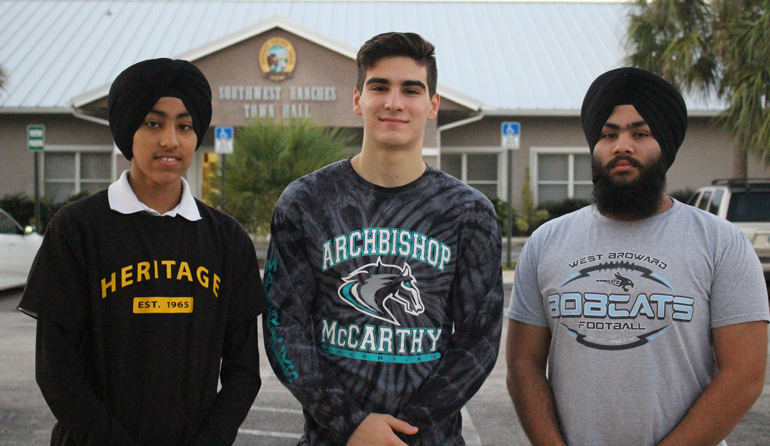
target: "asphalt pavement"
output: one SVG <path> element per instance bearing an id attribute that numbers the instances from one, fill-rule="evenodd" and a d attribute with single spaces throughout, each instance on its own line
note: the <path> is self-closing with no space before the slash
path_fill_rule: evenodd
<path id="1" fill-rule="evenodd" d="M 34 358 L 35 324 L 33 319 L 15 310 L 21 296 L 21 289 L 0 291 L 0 446 L 23 445 L 48 445 L 50 440 L 50 432 L 55 420 L 38 389 L 34 377 Z M 502 348 L 497 363 L 491 375 L 474 398 L 463 409 L 465 438 L 469 446 L 524 446 L 529 444 L 519 424 L 506 390 L 504 351 Z M 295 446 L 302 430 L 302 416 L 299 404 L 278 381 L 261 351 L 263 386 L 236 440 L 235 445 Z M 727 439 L 730 446 L 770 446 L 770 369 L 762 395 L 732 434 Z M 506 273 L 506 302 L 510 293 L 511 273 Z"/>

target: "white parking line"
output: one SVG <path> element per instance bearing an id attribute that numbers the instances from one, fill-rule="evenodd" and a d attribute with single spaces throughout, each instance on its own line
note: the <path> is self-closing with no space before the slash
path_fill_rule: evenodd
<path id="1" fill-rule="evenodd" d="M 287 413 L 303 415 L 301 410 L 293 409 L 276 408 L 260 406 L 252 406 L 250 410 L 253 411 L 259 411 L 279 413 Z"/>
<path id="2" fill-rule="evenodd" d="M 303 436 L 300 434 L 286 433 L 282 432 L 266 431 L 260 430 L 242 429 L 238 429 L 238 432 L 244 434 L 259 436 L 283 438 L 299 439 Z"/>
<path id="3" fill-rule="evenodd" d="M 284 387 L 263 387 L 259 389 L 259 394 L 267 393 L 292 395 L 290 391 Z"/>
<path id="4" fill-rule="evenodd" d="M 469 413 L 465 407 L 461 408 L 462 422 L 462 430 L 463 438 L 465 439 L 466 445 L 471 446 L 482 446 L 481 440 Z"/>
<path id="5" fill-rule="evenodd" d="M 465 407 L 461 408 L 463 436 L 468 446 L 482 446 L 481 440 L 469 413 Z M 250 435 L 297 439 L 301 438 L 301 434 L 247 429 L 239 429 L 237 432 Z M 302 414 L 302 411 L 293 409 L 272 408 L 268 407 L 253 406 L 250 410 L 283 413 Z"/>

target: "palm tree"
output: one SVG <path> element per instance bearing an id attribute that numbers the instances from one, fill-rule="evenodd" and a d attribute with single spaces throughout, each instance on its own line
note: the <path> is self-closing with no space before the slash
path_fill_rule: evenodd
<path id="1" fill-rule="evenodd" d="M 770 0 L 757 1 L 723 0 L 718 5 L 718 15 L 726 25 L 721 28 L 715 47 L 723 62 L 722 89 L 725 97 L 729 97 L 729 106 L 724 115 L 727 126 L 737 143 L 747 151 L 759 154 L 766 165 L 770 163 Z"/>
<path id="2" fill-rule="evenodd" d="M 224 210 L 234 217 L 251 233 L 262 234 L 268 233 L 272 212 L 280 195 L 290 182 L 324 166 L 349 156 L 347 148 L 353 143 L 351 138 L 344 130 L 326 128 L 307 120 L 292 119 L 287 121 L 257 120 L 236 131 L 233 154 L 227 156 L 226 187 Z M 214 204 L 221 205 L 221 195 L 217 194 L 210 198 Z M 221 179 L 215 174 L 209 183 L 218 185 Z"/>
<path id="3" fill-rule="evenodd" d="M 766 164 L 770 164 L 770 113 L 768 109 L 770 84 L 770 0 L 636 0 L 630 19 L 628 42 L 630 53 L 627 61 L 632 65 L 652 71 L 666 78 L 683 90 L 707 96 L 713 92 L 729 106 L 720 117 L 734 140 L 734 157 L 732 176 L 745 178 L 747 173 L 747 152 L 757 153 Z"/>
<path id="4" fill-rule="evenodd" d="M 4 86 L 7 79 L 7 75 L 1 65 L 0 68 L 0 90 L 4 89 Z"/>

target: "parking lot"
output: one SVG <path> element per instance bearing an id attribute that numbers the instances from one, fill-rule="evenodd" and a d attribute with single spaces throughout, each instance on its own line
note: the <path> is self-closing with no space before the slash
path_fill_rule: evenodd
<path id="1" fill-rule="evenodd" d="M 34 380 L 34 320 L 14 310 L 21 296 L 21 289 L 0 292 L 0 391 L 0 446 L 21 445 L 49 445 L 50 431 L 55 421 L 40 393 Z M 505 387 L 505 364 L 502 351 L 495 369 L 478 393 L 463 410 L 465 439 L 469 446 L 513 446 L 529 444 L 519 425 Z M 263 386 L 237 438 L 235 445 L 295 446 L 302 430 L 302 416 L 299 404 L 277 380 L 262 353 Z M 767 372 L 765 388 L 760 398 L 738 427 L 728 438 L 729 446 L 767 446 L 770 442 L 770 371 Z M 510 285 L 506 285 L 506 301 L 510 291 Z"/>

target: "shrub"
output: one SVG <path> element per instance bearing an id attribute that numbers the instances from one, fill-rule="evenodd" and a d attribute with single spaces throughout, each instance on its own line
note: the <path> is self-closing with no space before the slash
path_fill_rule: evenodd
<path id="1" fill-rule="evenodd" d="M 529 167 L 525 167 L 525 178 L 522 189 L 522 207 L 519 213 L 519 217 L 515 219 L 515 224 L 520 233 L 529 235 L 543 223 L 549 219 L 549 215 L 548 211 L 541 209 L 535 209 L 533 195 L 530 186 L 530 178 Z"/>
<path id="2" fill-rule="evenodd" d="M 35 222 L 35 206 L 34 199 L 20 193 L 8 195 L 0 199 L 0 207 L 7 212 L 18 222 L 23 226 L 34 226 Z M 37 228 L 40 233 L 44 234 L 48 224 L 58 210 L 62 207 L 67 204 L 88 196 L 88 192 L 82 191 L 82 192 L 70 195 L 65 202 L 57 203 L 52 203 L 47 198 L 42 197 L 40 201 L 40 223 L 41 227 Z"/>
<path id="3" fill-rule="evenodd" d="M 563 200 L 555 202 L 549 202 L 539 205 L 539 209 L 547 210 L 550 219 L 556 218 L 570 213 L 591 204 L 591 200 L 568 198 Z"/>
<path id="4" fill-rule="evenodd" d="M 273 209 L 283 190 L 293 181 L 322 167 L 349 156 L 346 149 L 352 142 L 352 138 L 342 129 L 329 129 L 305 120 L 272 121 L 268 120 L 256 120 L 237 131 L 235 138 L 233 154 L 227 157 L 226 193 L 223 209 L 239 221 L 249 233 L 268 234 Z M 214 193 L 211 202 L 222 207 L 221 193 Z M 218 184 L 216 174 L 211 182 Z"/>
<path id="5" fill-rule="evenodd" d="M 0 207 L 14 218 L 18 222 L 23 226 L 34 225 L 35 206 L 33 199 L 21 193 L 11 195 L 7 195 L 0 199 Z"/>

